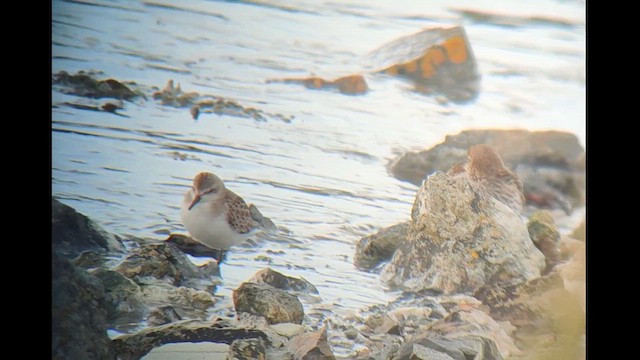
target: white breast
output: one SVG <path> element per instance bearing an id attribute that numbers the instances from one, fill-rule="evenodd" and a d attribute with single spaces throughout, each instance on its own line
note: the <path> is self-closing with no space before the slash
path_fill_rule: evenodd
<path id="1" fill-rule="evenodd" d="M 219 215 L 214 217 L 209 210 L 210 204 L 202 201 L 188 211 L 188 204 L 183 204 L 181 211 L 183 224 L 192 237 L 208 246 L 213 248 L 226 250 L 233 246 L 244 242 L 248 237 L 247 235 L 234 232 L 229 225 L 226 219 L 226 215 L 224 212 Z"/>

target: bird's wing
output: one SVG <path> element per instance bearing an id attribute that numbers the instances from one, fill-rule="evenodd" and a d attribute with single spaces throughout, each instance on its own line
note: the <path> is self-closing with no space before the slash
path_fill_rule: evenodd
<path id="1" fill-rule="evenodd" d="M 240 233 L 248 233 L 258 225 L 251 217 L 250 210 L 245 201 L 239 196 L 226 188 L 225 201 L 227 220 L 232 229 Z"/>

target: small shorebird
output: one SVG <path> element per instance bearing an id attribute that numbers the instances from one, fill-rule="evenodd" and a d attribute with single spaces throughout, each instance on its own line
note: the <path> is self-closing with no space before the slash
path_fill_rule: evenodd
<path id="1" fill-rule="evenodd" d="M 480 189 L 490 196 L 508 206 L 519 214 L 524 210 L 525 199 L 523 193 L 523 185 L 519 177 L 508 169 L 504 164 L 500 156 L 494 149 L 487 145 L 483 144 L 479 144 L 471 147 L 468 152 L 468 162 L 463 165 L 457 165 L 448 172 L 453 175 L 461 173 L 466 173 L 470 180 L 479 185 Z"/>
<path id="2" fill-rule="evenodd" d="M 223 181 L 216 175 L 206 172 L 201 172 L 195 176 L 192 187 L 184 196 L 181 209 L 181 215 L 184 226 L 193 238 L 210 247 L 221 251 L 219 263 L 222 259 L 222 253 L 226 250 L 245 241 L 251 232 L 259 227 L 259 223 L 252 218 L 250 208 L 241 197 L 225 187 Z"/>

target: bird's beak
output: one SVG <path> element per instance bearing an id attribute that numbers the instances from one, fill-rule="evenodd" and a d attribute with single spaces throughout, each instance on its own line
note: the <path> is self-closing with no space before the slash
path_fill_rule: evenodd
<path id="1" fill-rule="evenodd" d="M 189 210 L 190 210 L 201 200 L 201 196 L 200 194 L 196 194 L 195 197 L 191 203 L 188 209 Z"/>

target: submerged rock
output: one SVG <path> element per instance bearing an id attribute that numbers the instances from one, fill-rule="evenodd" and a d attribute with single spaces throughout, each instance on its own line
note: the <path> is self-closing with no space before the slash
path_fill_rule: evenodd
<path id="1" fill-rule="evenodd" d="M 418 185 L 429 175 L 439 170 L 445 171 L 467 159 L 467 149 L 476 144 L 487 144 L 496 150 L 501 156 L 505 164 L 519 176 L 524 185 L 524 194 L 528 205 L 538 208 L 562 209 L 569 212 L 576 207 L 584 205 L 585 201 L 586 176 L 584 160 L 585 152 L 574 134 L 556 131 L 544 131 L 532 132 L 524 130 L 506 130 L 491 129 L 487 130 L 467 130 L 455 135 L 448 135 L 443 142 L 427 150 L 416 152 L 408 152 L 393 160 L 389 165 L 389 170 L 396 178 Z"/>
<path id="2" fill-rule="evenodd" d="M 52 339 L 52 359 L 115 359 L 107 333 L 107 316 L 105 296 L 104 290 L 99 280 L 89 274 L 84 270 L 76 268 L 71 262 L 54 252 L 52 256 L 52 300 L 52 321 L 51 325 Z"/>
<path id="3" fill-rule="evenodd" d="M 314 285 L 302 278 L 301 279 L 286 276 L 270 268 L 266 268 L 255 273 L 247 282 L 258 284 L 266 284 L 278 289 L 305 294 L 318 294 L 318 291 Z"/>
<path id="4" fill-rule="evenodd" d="M 393 255 L 399 246 L 406 240 L 410 225 L 410 221 L 405 222 L 390 226 L 380 230 L 377 233 L 363 237 L 357 243 L 354 258 L 354 265 L 361 270 L 371 270 L 383 262 L 390 260 Z"/>
<path id="5" fill-rule="evenodd" d="M 266 81 L 269 83 L 286 83 L 303 84 L 306 88 L 315 90 L 324 89 L 338 89 L 342 94 L 353 95 L 366 94 L 369 89 L 366 81 L 362 75 L 350 75 L 331 80 L 327 80 L 317 77 L 297 78 L 275 79 Z"/>
<path id="6" fill-rule="evenodd" d="M 197 267 L 187 258 L 185 254 L 172 244 L 166 243 L 157 243 L 143 244 L 138 248 L 131 251 L 127 256 L 115 269 L 117 271 L 140 284 L 145 282 L 145 277 L 149 277 L 159 279 L 175 286 L 180 286 L 186 284 L 195 279 L 208 279 L 214 277 L 219 276 L 219 268 L 214 265 L 210 265 L 203 267 Z"/>
<path id="7" fill-rule="evenodd" d="M 267 320 L 269 324 L 284 323 L 292 323 L 301 324 L 304 316 L 303 306 L 297 297 L 284 291 L 265 284 L 256 284 L 245 282 L 233 291 L 233 300 L 234 306 L 237 312 L 246 312 L 252 314 L 263 316 Z"/>
<path id="8" fill-rule="evenodd" d="M 475 190 L 467 177 L 450 175 L 438 172 L 430 176 L 418 191 L 412 212 L 412 221 L 407 240 L 395 253 L 390 263 L 385 266 L 380 278 L 389 285 L 413 292 L 424 290 L 433 290 L 445 293 L 461 293 L 473 291 L 486 284 L 522 282 L 540 276 L 540 272 L 544 267 L 544 256 L 532 243 L 523 220 L 513 209 Z"/>
<path id="9" fill-rule="evenodd" d="M 218 320 L 214 322 L 204 322 L 197 320 L 184 320 L 165 325 L 144 329 L 134 334 L 122 335 L 112 340 L 113 347 L 119 358 L 125 360 L 130 360 L 139 359 L 154 348 L 167 343 L 192 342 L 210 342 L 230 344 L 239 339 L 252 339 L 261 338 L 266 340 L 266 336 L 263 332 L 259 330 L 236 328 L 228 322 L 223 320 Z"/>
<path id="10" fill-rule="evenodd" d="M 77 212 L 72 208 L 52 198 L 52 245 L 56 251 L 69 257 L 77 257 L 81 252 L 89 250 L 100 252 L 106 252 L 111 251 L 118 252 L 123 250 L 122 243 L 113 235 L 109 233 L 87 217 Z"/>
<path id="11" fill-rule="evenodd" d="M 292 353 L 295 360 L 323 360 L 336 359 L 327 341 L 327 331 L 326 327 L 322 327 L 320 330 L 299 335 L 290 340 L 287 344 L 287 349 Z"/>
<path id="12" fill-rule="evenodd" d="M 128 100 L 131 100 L 141 95 L 136 93 L 120 82 L 114 79 L 100 80 L 96 80 L 93 73 L 86 73 L 81 71 L 74 75 L 71 75 L 64 71 L 58 73 L 53 75 L 53 79 L 52 83 L 61 87 L 61 92 L 91 98 L 105 98 L 105 97 Z"/>

